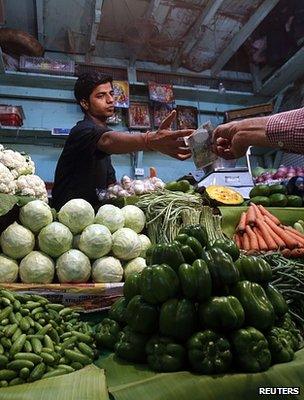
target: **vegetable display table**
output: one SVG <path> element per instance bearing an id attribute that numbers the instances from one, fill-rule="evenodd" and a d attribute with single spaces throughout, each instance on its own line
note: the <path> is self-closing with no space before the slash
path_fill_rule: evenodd
<path id="1" fill-rule="evenodd" d="M 205 400 L 238 400 L 242 399 L 251 400 L 259 398 L 259 388 L 301 388 L 299 395 L 286 395 L 287 389 L 280 395 L 278 389 L 275 398 L 294 399 L 302 399 L 304 394 L 304 348 L 296 353 L 296 357 L 292 362 L 274 365 L 267 372 L 251 374 L 241 373 L 209 376 L 195 374 L 185 371 L 174 373 L 157 373 L 150 371 L 146 365 L 130 364 L 118 359 L 112 354 L 101 356 L 96 364 L 105 370 L 107 384 L 109 392 L 116 400 Z"/>

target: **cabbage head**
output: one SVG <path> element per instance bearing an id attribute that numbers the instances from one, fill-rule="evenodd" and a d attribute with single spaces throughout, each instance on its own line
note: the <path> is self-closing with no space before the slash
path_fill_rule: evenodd
<path id="1" fill-rule="evenodd" d="M 128 262 L 124 267 L 124 275 L 126 281 L 127 277 L 134 273 L 139 273 L 146 267 L 147 267 L 145 258 L 140 257 L 138 257 Z"/>
<path id="2" fill-rule="evenodd" d="M 146 258 L 146 252 L 148 248 L 152 245 L 150 239 L 146 236 L 147 235 L 141 234 L 137 236 L 139 237 L 141 244 L 141 250 L 140 257 Z"/>
<path id="3" fill-rule="evenodd" d="M 111 233 L 113 233 L 124 226 L 125 219 L 122 210 L 117 207 L 113 205 L 108 204 L 104 204 L 106 205 L 101 206 L 98 211 L 95 218 L 95 223 L 100 224 L 105 226 L 109 229 Z"/>
<path id="4" fill-rule="evenodd" d="M 92 224 L 84 229 L 80 237 L 79 242 L 79 249 L 84 253 L 90 258 L 95 259 L 99 258 L 109 253 L 111 249 L 112 245 L 112 238 L 111 233 L 108 228 L 102 225 L 98 224 Z"/>
<path id="5" fill-rule="evenodd" d="M 28 203 L 21 208 L 19 216 L 20 222 L 26 227 L 32 231 L 32 232 L 37 233 L 45 226 L 49 224 L 53 221 L 53 215 L 51 209 L 44 201 L 39 200 L 35 200 Z"/>
<path id="6" fill-rule="evenodd" d="M 91 266 L 89 258 L 84 254 L 80 251 L 76 249 L 72 249 L 63 254 L 57 259 L 56 266 L 56 270 L 58 278 L 61 283 L 83 283 L 87 282 L 90 277 L 91 273 Z"/>
<path id="7" fill-rule="evenodd" d="M 43 253 L 38 251 L 33 251 L 22 259 L 19 266 L 19 272 L 22 283 L 34 283 L 47 284 L 52 282 L 54 277 L 55 269 L 55 265 L 53 261 L 50 257 Z"/>
<path id="8" fill-rule="evenodd" d="M 125 260 L 130 260 L 134 258 L 138 257 L 141 251 L 141 243 L 139 238 L 137 234 L 132 230 L 128 228 L 121 228 L 115 232 L 112 236 L 113 241 L 112 250 L 114 256 L 120 259 Z"/>
<path id="9" fill-rule="evenodd" d="M 123 206 L 122 210 L 125 220 L 125 222 L 124 227 L 129 228 L 136 232 L 136 233 L 140 233 L 143 229 L 146 221 L 144 212 L 139 208 L 136 206 L 132 205 L 128 205 L 124 207 Z"/>
<path id="10" fill-rule="evenodd" d="M 72 199 L 62 206 L 58 213 L 58 221 L 67 226 L 74 235 L 83 231 L 83 229 L 89 225 L 94 223 L 94 219 L 95 215 L 94 210 L 90 203 L 85 200 L 81 199 Z"/>
<path id="11" fill-rule="evenodd" d="M 3 283 L 12 283 L 16 281 L 18 276 L 18 270 L 19 272 L 18 264 L 15 259 L 10 258 L 3 254 L 0 254 L 0 282 Z"/>
<path id="12" fill-rule="evenodd" d="M 73 240 L 73 236 L 70 230 L 64 225 L 58 222 L 52 222 L 52 223 L 43 228 L 40 232 L 38 236 L 38 241 L 40 250 L 52 257 L 58 257 L 62 254 L 71 249 Z"/>
<path id="13" fill-rule="evenodd" d="M 96 260 L 95 261 L 92 266 L 92 277 L 94 282 L 104 283 L 115 282 L 121 282 L 123 275 L 123 269 L 120 261 L 114 257 L 108 256 L 110 257 L 103 257 Z"/>
<path id="14" fill-rule="evenodd" d="M 1 247 L 4 254 L 14 259 L 20 259 L 24 257 L 32 251 L 34 247 L 35 243 L 35 238 L 33 234 L 30 230 L 15 222 L 10 225 L 2 232 L 0 240 Z"/>

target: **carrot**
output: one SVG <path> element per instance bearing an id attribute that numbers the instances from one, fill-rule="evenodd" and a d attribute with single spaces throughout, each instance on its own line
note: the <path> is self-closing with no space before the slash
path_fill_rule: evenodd
<path id="1" fill-rule="evenodd" d="M 256 219 L 255 212 L 254 208 L 250 205 L 247 212 L 246 223 L 247 225 L 254 226 L 256 223 Z"/>
<path id="2" fill-rule="evenodd" d="M 289 226 L 284 226 L 284 229 L 288 230 L 290 232 L 294 233 L 294 235 L 295 235 L 303 239 L 304 239 L 304 235 L 300 233 L 300 232 L 293 228 Z"/>
<path id="3" fill-rule="evenodd" d="M 263 216 L 260 210 L 256 204 L 252 203 L 251 206 L 254 208 L 256 216 L 256 219 L 263 218 Z"/>
<path id="4" fill-rule="evenodd" d="M 246 232 L 248 236 L 249 240 L 250 248 L 252 250 L 260 250 L 257 238 L 255 234 L 249 225 L 247 225 L 246 228 Z"/>
<path id="5" fill-rule="evenodd" d="M 260 231 L 257 227 L 254 227 L 253 230 L 257 238 L 260 250 L 263 251 L 267 251 L 268 249 L 268 247 Z"/>
<path id="6" fill-rule="evenodd" d="M 266 230 L 267 230 L 270 237 L 274 240 L 277 245 L 277 247 L 281 249 L 281 250 L 287 247 L 288 247 L 282 238 L 275 232 L 274 231 L 264 219 L 265 217 L 264 215 L 263 220 L 264 221 L 266 226 Z"/>
<path id="7" fill-rule="evenodd" d="M 264 220 L 268 225 L 284 242 L 288 248 L 292 249 L 296 247 L 298 247 L 298 241 L 296 240 L 287 233 L 286 232 L 283 228 L 275 224 L 268 216 L 264 216 Z"/>
<path id="8" fill-rule="evenodd" d="M 281 223 L 279 219 L 277 218 L 272 214 L 265 208 L 261 205 L 258 205 L 259 210 L 261 211 L 262 215 L 269 217 L 276 225 L 280 225 Z"/>
<path id="9" fill-rule="evenodd" d="M 245 232 L 246 220 L 246 212 L 242 212 L 239 223 L 236 230 L 238 232 L 243 233 Z"/>
<path id="10" fill-rule="evenodd" d="M 238 248 L 241 248 L 241 243 L 240 236 L 239 234 L 235 234 L 234 236 L 234 240 Z"/>
<path id="11" fill-rule="evenodd" d="M 243 249 L 246 251 L 252 250 L 250 249 L 250 245 L 249 238 L 247 233 L 246 231 L 243 235 Z"/>
<path id="12" fill-rule="evenodd" d="M 257 222 L 257 227 L 258 227 L 265 242 L 267 244 L 268 250 L 275 250 L 279 247 L 278 246 L 272 237 L 269 233 L 267 226 L 267 225 L 264 220 L 258 219 Z"/>
<path id="13" fill-rule="evenodd" d="M 286 226 L 282 226 L 282 228 L 286 230 L 290 236 L 294 238 L 294 239 L 298 241 L 298 247 L 304 247 L 304 238 L 301 238 L 303 237 L 297 235 L 293 232 L 288 229 L 285 228 L 287 228 Z"/>

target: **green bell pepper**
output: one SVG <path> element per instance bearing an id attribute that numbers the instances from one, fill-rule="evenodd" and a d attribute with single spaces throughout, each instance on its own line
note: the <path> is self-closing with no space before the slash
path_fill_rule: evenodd
<path id="1" fill-rule="evenodd" d="M 240 275 L 240 280 L 247 280 L 253 282 L 262 283 L 266 283 L 272 281 L 272 270 L 270 265 L 267 261 L 260 257 L 252 256 L 241 256 L 235 263 L 239 271 Z"/>
<path id="2" fill-rule="evenodd" d="M 133 331 L 144 334 L 148 334 L 156 332 L 158 327 L 158 311 L 156 307 L 150 304 L 146 303 L 140 294 L 132 298 L 128 304 L 126 312 L 126 319 L 128 324 Z"/>
<path id="3" fill-rule="evenodd" d="M 195 256 L 195 259 L 197 259 L 201 258 L 202 254 L 203 248 L 200 243 L 196 238 L 186 235 L 188 234 L 183 233 L 176 236 L 175 241 L 179 242 L 183 247 L 187 246 L 191 247 L 190 248 L 193 252 Z M 185 257 L 185 256 L 182 249 L 182 252 L 186 262 L 188 261 Z M 192 263 L 194 261 L 193 259 Z M 190 259 L 189 262 L 191 261 Z"/>
<path id="4" fill-rule="evenodd" d="M 288 306 L 281 292 L 273 286 L 269 284 L 265 289 L 265 292 L 267 297 L 270 301 L 274 309 L 275 314 L 277 317 L 281 317 L 285 315 L 288 311 Z"/>
<path id="5" fill-rule="evenodd" d="M 196 372 L 204 374 L 221 374 L 228 371 L 232 362 L 232 354 L 230 344 L 226 337 L 210 330 L 205 330 L 195 334 L 187 341 L 188 357 L 192 369 Z"/>
<path id="6" fill-rule="evenodd" d="M 171 299 L 162 304 L 160 312 L 159 325 L 159 330 L 162 335 L 166 336 L 170 336 L 177 339 L 182 341 L 188 339 L 193 333 L 196 327 L 197 317 L 195 307 L 193 303 L 186 299 Z"/>
<path id="7" fill-rule="evenodd" d="M 232 257 L 233 261 L 235 261 L 239 258 L 240 254 L 240 250 L 239 249 L 233 240 L 224 238 L 222 239 L 217 239 L 208 247 L 211 248 L 218 248 L 222 250 L 226 253 L 230 255 Z"/>
<path id="8" fill-rule="evenodd" d="M 246 324 L 261 330 L 267 329 L 274 325 L 274 309 L 271 303 L 268 299 L 264 290 L 259 284 L 247 281 L 238 282 L 232 290 L 232 294 L 237 297 L 243 307 L 245 312 L 245 316 Z"/>
<path id="9" fill-rule="evenodd" d="M 205 262 L 201 259 L 197 259 L 192 265 L 186 264 L 181 264 L 178 271 L 178 274 L 183 294 L 184 297 L 188 299 L 201 302 L 207 299 L 211 296 L 212 284 L 211 278 L 208 267 Z"/>
<path id="10" fill-rule="evenodd" d="M 148 340 L 149 336 L 134 332 L 128 325 L 123 330 L 118 336 L 118 340 L 115 345 L 115 354 L 119 357 L 123 359 L 131 362 L 135 362 L 142 363 L 146 362 L 146 358 L 145 347 Z"/>
<path id="11" fill-rule="evenodd" d="M 183 346 L 177 343 L 170 338 L 157 336 L 154 336 L 147 342 L 146 346 L 146 350 L 147 360 L 149 367 L 153 370 L 161 372 L 173 372 L 181 370 L 185 363 L 186 356 L 186 352 Z"/>
<path id="12" fill-rule="evenodd" d="M 123 293 L 126 300 L 129 301 L 135 296 L 140 294 L 140 285 L 141 277 L 140 279 L 141 274 L 139 273 L 134 273 L 130 275 L 129 275 L 125 281 L 123 289 Z"/>
<path id="13" fill-rule="evenodd" d="M 244 310 L 241 304 L 237 298 L 233 296 L 229 296 L 225 297 L 224 296 L 220 297 L 213 297 L 204 303 L 199 306 L 199 317 L 200 323 L 202 328 L 205 328 L 217 330 L 230 330 L 239 329 L 244 323 L 245 319 L 245 315 Z"/>
<path id="14" fill-rule="evenodd" d="M 259 372 L 267 370 L 271 364 L 271 355 L 266 338 L 261 332 L 253 327 L 248 327 L 236 331 L 231 334 L 231 339 L 234 351 L 234 358 L 241 372 Z"/>
<path id="15" fill-rule="evenodd" d="M 101 348 L 105 347 L 111 350 L 113 350 L 116 342 L 117 342 L 119 334 L 121 331 L 119 324 L 116 321 L 109 318 L 104 318 L 102 322 L 98 324 L 95 328 L 95 338 L 96 342 Z"/>
<path id="16" fill-rule="evenodd" d="M 205 227 L 199 224 L 191 224 L 193 225 L 188 225 L 182 228 L 179 232 L 181 234 L 187 234 L 187 235 L 195 238 L 198 240 L 202 247 L 205 247 L 208 243 L 208 235 L 206 230 Z"/>
<path id="17" fill-rule="evenodd" d="M 126 310 L 128 302 L 127 301 L 124 297 L 120 298 L 114 302 L 109 311 L 109 318 L 114 320 L 120 324 L 122 326 L 126 325 Z"/>
<path id="18" fill-rule="evenodd" d="M 182 254 L 178 244 L 172 243 L 167 244 L 158 244 L 154 245 L 149 248 L 148 257 L 147 261 L 148 265 L 152 265 L 157 264 L 157 265 L 164 264 L 168 265 L 176 271 L 177 271 L 180 265 L 185 262 Z"/>
<path id="19" fill-rule="evenodd" d="M 293 350 L 295 351 L 299 350 L 300 346 L 300 343 L 302 339 L 300 331 L 296 326 L 290 315 L 291 314 L 286 313 L 276 324 L 279 328 L 280 327 L 289 332 L 291 340 Z"/>
<path id="20" fill-rule="evenodd" d="M 213 248 L 206 252 L 203 252 L 202 257 L 206 262 L 212 279 L 213 288 L 215 292 L 224 287 L 238 282 L 239 278 L 239 272 L 237 268 L 234 264 L 230 255 L 226 253 L 222 250 L 218 248 Z"/>
<path id="21" fill-rule="evenodd" d="M 149 266 L 143 269 L 141 273 L 140 282 L 140 286 L 141 292 L 143 299 L 149 303 L 154 304 L 162 303 L 171 298 L 175 298 L 179 291 L 179 282 L 178 277 L 176 273 L 172 268 L 165 264 L 160 265 L 155 265 Z"/>
<path id="22" fill-rule="evenodd" d="M 282 328 L 277 327 L 273 327 L 267 334 L 266 336 L 271 354 L 273 363 L 283 363 L 288 362 L 293 360 L 294 356 L 294 351 L 292 347 L 292 340 L 289 332 Z"/>

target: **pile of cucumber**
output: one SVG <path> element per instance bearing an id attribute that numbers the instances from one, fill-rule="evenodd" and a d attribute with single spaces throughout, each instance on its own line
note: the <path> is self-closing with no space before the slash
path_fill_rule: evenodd
<path id="1" fill-rule="evenodd" d="M 258 205 L 262 205 L 265 207 L 303 207 L 303 200 L 301 196 L 289 194 L 285 185 L 278 184 L 270 185 L 266 185 L 262 184 L 256 186 L 249 192 L 250 202 Z"/>
<path id="2" fill-rule="evenodd" d="M 0 387 L 15 385 L 69 373 L 82 368 L 86 365 L 91 363 L 98 354 L 94 342 L 92 329 L 88 324 L 79 320 L 79 314 L 72 309 L 59 304 L 50 303 L 46 298 L 38 295 L 20 294 L 0 289 Z"/>

